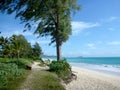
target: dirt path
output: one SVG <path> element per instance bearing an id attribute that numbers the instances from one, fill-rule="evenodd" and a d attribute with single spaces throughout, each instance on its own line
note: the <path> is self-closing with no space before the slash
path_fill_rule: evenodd
<path id="1" fill-rule="evenodd" d="M 36 76 L 38 72 L 42 70 L 48 70 L 50 68 L 46 66 L 47 67 L 40 67 L 39 64 L 41 63 L 37 62 L 34 62 L 32 66 L 32 70 L 30 74 L 27 78 L 25 82 L 21 85 L 20 90 L 33 90 L 30 88 L 32 88 L 31 84 L 32 86 L 32 82 L 31 81 L 35 78 L 35 74 Z"/>

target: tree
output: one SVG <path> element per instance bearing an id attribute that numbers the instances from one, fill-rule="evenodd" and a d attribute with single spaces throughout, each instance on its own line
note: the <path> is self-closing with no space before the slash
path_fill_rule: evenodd
<path id="1" fill-rule="evenodd" d="M 17 59 L 22 58 L 39 58 L 42 53 L 42 50 L 39 44 L 36 42 L 34 46 L 33 44 L 33 48 L 31 45 L 23 35 L 15 35 L 15 34 L 9 37 L 9 38 L 1 36 L 0 39 L 0 55 L 1 57 L 14 58 L 19 58 Z"/>
<path id="2" fill-rule="evenodd" d="M 31 27 L 34 22 L 39 24 L 35 30 L 35 34 L 39 34 L 39 36 L 51 36 L 51 44 L 55 42 L 56 44 L 57 60 L 60 60 L 61 58 L 61 47 L 64 42 L 68 39 L 70 34 L 71 34 L 71 23 L 70 16 L 72 11 L 79 9 L 79 7 L 76 3 L 76 0 L 4 0 L 0 3 L 0 7 L 2 12 L 7 11 L 8 14 L 10 14 L 16 11 L 16 18 L 20 18 L 22 22 L 26 23 L 25 26 L 26 28 L 31 29 Z"/>
<path id="3" fill-rule="evenodd" d="M 8 46 L 9 40 L 10 39 L 6 37 L 6 38 L 2 36 L 0 36 L 0 49 L 1 55 L 2 57 L 7 56 L 8 52 L 9 51 L 5 48 L 10 48 Z"/>
<path id="4" fill-rule="evenodd" d="M 12 37 L 10 37 L 11 42 L 11 46 L 15 49 L 13 50 L 15 54 L 18 54 L 16 56 L 19 60 L 19 54 L 22 48 L 19 40 L 17 37 L 17 35 L 12 35 Z"/>
<path id="5" fill-rule="evenodd" d="M 28 42 L 24 36 L 22 35 L 12 35 L 11 39 L 11 43 L 14 49 L 14 56 L 18 58 L 19 60 L 20 56 L 22 58 L 29 58 L 31 56 L 32 48 L 30 44 L 29 42 L 28 44 Z"/>
<path id="6" fill-rule="evenodd" d="M 33 49 L 33 57 L 38 58 L 41 56 L 42 52 L 41 48 L 37 42 L 36 42 L 32 49 Z"/>

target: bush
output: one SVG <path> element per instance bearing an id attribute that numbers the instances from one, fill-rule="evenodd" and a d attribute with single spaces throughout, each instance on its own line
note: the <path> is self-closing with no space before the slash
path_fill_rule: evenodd
<path id="1" fill-rule="evenodd" d="M 0 87 L 6 86 L 7 84 L 10 80 L 15 80 L 13 79 L 23 74 L 24 70 L 25 69 L 18 69 L 18 66 L 16 64 L 12 63 L 4 64 L 6 63 L 0 63 Z"/>
<path id="2" fill-rule="evenodd" d="M 61 77 L 64 77 L 69 75 L 70 72 L 71 74 L 71 68 L 69 64 L 69 62 L 68 64 L 66 60 L 60 60 L 58 61 L 52 61 L 50 65 L 49 64 L 50 68 L 50 71 L 54 72 Z"/>
<path id="3" fill-rule="evenodd" d="M 30 58 L 29 60 L 27 59 L 21 59 L 23 58 L 19 59 L 12 59 L 4 58 L 0 58 L 0 62 L 3 63 L 7 64 L 12 63 L 17 65 L 19 67 L 17 68 L 22 68 L 27 69 L 27 66 L 30 66 L 33 62 Z"/>
<path id="4" fill-rule="evenodd" d="M 8 63 L 13 63 L 19 66 L 18 67 L 18 68 L 22 68 L 27 69 L 27 66 L 31 65 L 32 62 L 29 61 L 24 59 L 19 59 L 21 60 L 14 60 Z"/>

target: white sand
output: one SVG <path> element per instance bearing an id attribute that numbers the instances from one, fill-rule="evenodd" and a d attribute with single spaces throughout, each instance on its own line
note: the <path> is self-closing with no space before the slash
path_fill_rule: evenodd
<path id="1" fill-rule="evenodd" d="M 120 77 L 118 76 L 114 76 L 106 74 L 99 72 L 94 71 L 80 68 L 76 67 L 72 67 L 72 71 L 77 75 L 77 79 L 73 81 L 67 85 L 65 85 L 66 89 L 67 90 L 120 90 Z"/>
<path id="2" fill-rule="evenodd" d="M 32 65 L 32 70 L 48 70 L 50 68 L 47 66 L 43 67 L 39 66 L 40 62 L 34 62 Z"/>

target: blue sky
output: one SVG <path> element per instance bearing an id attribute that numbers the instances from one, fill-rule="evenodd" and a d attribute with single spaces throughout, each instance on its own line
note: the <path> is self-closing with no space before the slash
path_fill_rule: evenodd
<path id="1" fill-rule="evenodd" d="M 72 23 L 72 34 L 67 42 L 63 44 L 62 49 L 62 55 L 65 56 L 81 56 L 94 57 L 116 56 L 120 56 L 120 0 L 78 0 L 78 4 L 82 5 L 81 6 L 81 10 L 77 12 L 76 13 L 75 15 L 71 15 Z M 28 31 L 24 33 L 22 31 L 24 28 L 24 24 L 20 24 L 20 21 L 17 19 L 16 21 L 14 14 L 13 15 L 9 15 L 3 14 L 0 13 L 0 31 L 2 31 L 2 35 L 6 36 L 10 36 L 13 34 L 21 34 L 25 35 L 25 36 L 31 44 L 33 44 L 37 41 L 39 43 L 43 50 L 44 54 L 51 55 L 55 55 L 56 53 L 56 52 L 55 44 L 54 44 L 50 46 L 49 45 L 50 40 L 48 36 L 48 38 L 36 38 L 36 36 L 32 34 L 34 32 L 32 31 Z"/>

